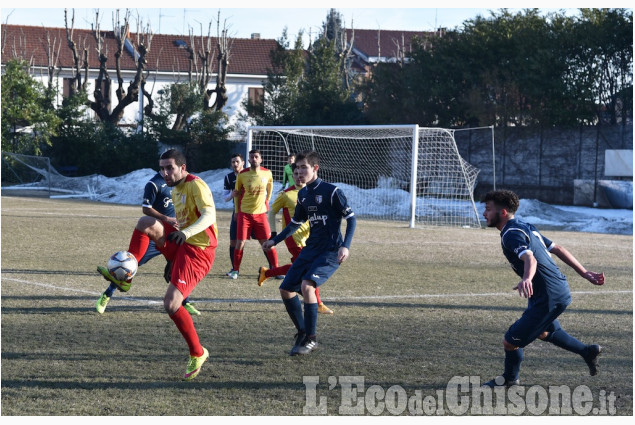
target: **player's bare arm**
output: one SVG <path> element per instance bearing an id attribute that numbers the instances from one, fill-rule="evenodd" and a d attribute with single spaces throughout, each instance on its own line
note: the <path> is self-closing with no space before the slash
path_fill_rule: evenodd
<path id="1" fill-rule="evenodd" d="M 178 228 L 178 223 L 175 217 L 170 217 L 160 213 L 160 212 L 153 208 L 149 207 L 142 207 L 142 211 L 144 215 L 152 217 L 157 219 L 157 220 L 169 223 L 173 226 L 177 228 Z"/>
<path id="2" fill-rule="evenodd" d="M 604 273 L 599 273 L 586 270 L 578 260 L 565 248 L 560 245 L 555 244 L 552 248 L 550 252 L 555 255 L 565 263 L 575 270 L 578 274 L 593 284 L 600 286 L 604 284 L 605 280 Z"/>
<path id="3" fill-rule="evenodd" d="M 524 272 L 522 280 L 512 289 L 514 290 L 518 290 L 520 296 L 522 296 L 526 298 L 530 298 L 533 294 L 533 284 L 532 280 L 535 274 L 537 266 L 537 261 L 531 252 L 525 252 L 521 258 L 524 263 Z"/>

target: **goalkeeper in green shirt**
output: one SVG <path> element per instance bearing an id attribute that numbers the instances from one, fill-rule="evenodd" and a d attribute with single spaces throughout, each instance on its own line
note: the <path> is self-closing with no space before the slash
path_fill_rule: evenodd
<path id="1" fill-rule="evenodd" d="M 295 161 L 295 153 L 288 154 L 287 163 L 284 167 L 283 172 L 282 187 L 282 191 L 289 187 L 293 187 L 295 184 L 293 177 L 293 171 L 291 166 Z"/>

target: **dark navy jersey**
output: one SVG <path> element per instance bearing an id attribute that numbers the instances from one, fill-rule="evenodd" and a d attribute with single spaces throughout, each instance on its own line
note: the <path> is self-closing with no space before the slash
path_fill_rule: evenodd
<path id="1" fill-rule="evenodd" d="M 164 179 L 159 172 L 146 183 L 144 191 L 142 206 L 155 209 L 160 213 L 171 218 L 175 216 L 175 212 L 171 195 L 172 188 L 168 187 Z"/>
<path id="2" fill-rule="evenodd" d="M 354 215 L 343 192 L 334 185 L 317 178 L 316 180 L 299 191 L 297 204 L 292 222 L 298 225 L 310 221 L 310 233 L 302 252 L 320 252 L 338 250 L 344 243 L 341 232 L 341 225 L 342 219 L 348 219 Z"/>
<path id="3" fill-rule="evenodd" d="M 234 191 L 232 190 L 234 190 L 237 177 L 237 176 L 233 171 L 231 172 L 225 176 L 224 181 L 224 190 Z"/>
<path id="4" fill-rule="evenodd" d="M 511 219 L 501 231 L 501 241 L 503 252 L 517 275 L 522 278 L 524 271 L 524 262 L 520 257 L 527 252 L 531 252 L 537 261 L 537 270 L 532 281 L 534 294 L 528 302 L 546 302 L 550 308 L 559 303 L 567 305 L 571 302 L 568 282 L 554 261 L 549 251 L 554 247 L 553 242 L 542 235 L 533 225 L 516 219 Z"/>
<path id="5" fill-rule="evenodd" d="M 237 178 L 237 174 L 233 171 L 225 175 L 224 182 L 224 189 L 227 194 L 235 189 L 235 186 Z M 235 221 L 235 215 L 237 212 L 236 198 L 232 197 L 231 200 L 234 205 L 234 210 L 232 213 L 232 221 L 236 222 Z"/>

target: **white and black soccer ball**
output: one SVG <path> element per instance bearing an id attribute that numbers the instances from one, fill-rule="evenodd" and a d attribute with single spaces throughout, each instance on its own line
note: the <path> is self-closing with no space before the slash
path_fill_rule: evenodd
<path id="1" fill-rule="evenodd" d="M 118 251 L 111 256 L 107 264 L 107 268 L 110 274 L 116 279 L 122 281 L 127 281 L 133 278 L 137 271 L 138 267 L 137 261 L 133 254 L 127 251 Z"/>

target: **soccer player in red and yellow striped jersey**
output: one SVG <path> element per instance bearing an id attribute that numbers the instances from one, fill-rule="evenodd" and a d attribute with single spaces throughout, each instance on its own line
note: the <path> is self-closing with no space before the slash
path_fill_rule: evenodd
<path id="1" fill-rule="evenodd" d="M 249 152 L 249 159 L 250 167 L 238 174 L 235 185 L 235 193 L 239 203 L 237 218 L 237 240 L 234 252 L 234 269 L 230 274 L 230 278 L 238 279 L 246 239 L 252 234 L 261 244 L 269 238 L 271 234 L 267 216 L 268 207 L 273 191 L 273 179 L 271 171 L 261 166 L 262 157 L 259 151 L 255 149 Z M 263 250 L 271 268 L 278 266 L 277 251 L 273 249 L 263 249 Z"/>
<path id="2" fill-rule="evenodd" d="M 162 154 L 159 161 L 159 169 L 167 185 L 173 188 L 172 196 L 177 222 L 177 226 L 150 216 L 144 216 L 139 219 L 130 240 L 129 251 L 139 260 L 143 257 L 151 239 L 155 242 L 157 248 L 172 265 L 170 283 L 164 297 L 164 308 L 184 338 L 189 348 L 190 357 L 183 380 L 191 380 L 199 374 L 202 365 L 207 359 L 210 353 L 201 344 L 191 316 L 182 305 L 183 299 L 188 296 L 212 268 L 217 242 L 216 210 L 211 192 L 207 184 L 200 178 L 186 171 L 185 156 L 177 150 L 171 149 Z M 98 271 L 108 280 L 119 285 L 123 283 L 114 279 L 106 268 L 98 267 Z"/>

